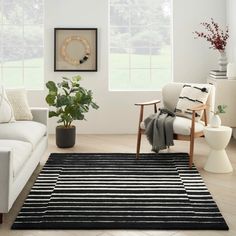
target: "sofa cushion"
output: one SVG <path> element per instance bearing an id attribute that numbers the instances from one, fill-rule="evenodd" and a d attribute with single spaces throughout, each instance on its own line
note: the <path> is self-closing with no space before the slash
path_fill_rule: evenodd
<path id="1" fill-rule="evenodd" d="M 6 94 L 5 90 L 3 86 L 0 86 L 0 123 L 6 123 L 15 121 L 14 114 L 12 107 L 6 95 Z"/>
<path id="2" fill-rule="evenodd" d="M 190 135 L 191 130 L 191 122 L 193 121 L 187 118 L 181 117 L 176 117 L 173 123 L 173 129 L 175 134 L 184 135 Z M 203 131 L 204 127 L 204 123 L 200 121 L 199 122 L 195 122 L 195 132 L 198 132 Z M 141 130 L 142 129 L 145 129 L 145 125 L 143 121 L 140 125 Z"/>
<path id="3" fill-rule="evenodd" d="M 46 126 L 40 123 L 33 121 L 17 121 L 13 123 L 1 123 L 0 126 L 0 139 L 9 139 L 22 141 L 31 143 L 33 147 L 34 148 L 39 142 L 42 137 L 46 135 Z"/>
<path id="4" fill-rule="evenodd" d="M 13 109 L 15 118 L 17 120 L 32 120 L 33 118 L 30 108 L 28 103 L 26 90 L 23 88 L 17 88 L 13 89 L 10 89 L 6 90 L 6 93 L 9 100 Z"/>
<path id="5" fill-rule="evenodd" d="M 15 177 L 23 166 L 24 164 L 30 156 L 32 152 L 32 146 L 30 143 L 16 140 L 10 140 L 0 139 L 0 148 L 2 147 L 11 148 L 12 150 L 13 169 L 13 177 Z"/>

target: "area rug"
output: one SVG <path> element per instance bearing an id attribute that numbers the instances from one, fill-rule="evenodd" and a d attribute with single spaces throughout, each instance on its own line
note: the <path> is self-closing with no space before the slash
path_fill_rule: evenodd
<path id="1" fill-rule="evenodd" d="M 197 230 L 227 230 L 228 227 L 218 208 L 196 168 L 188 169 L 188 155 L 184 153 L 152 154 L 141 154 L 139 160 L 135 159 L 135 154 L 119 153 L 79 153 L 71 154 L 53 153 L 40 173 L 11 229 L 169 229 L 182 230 L 186 229 Z"/>

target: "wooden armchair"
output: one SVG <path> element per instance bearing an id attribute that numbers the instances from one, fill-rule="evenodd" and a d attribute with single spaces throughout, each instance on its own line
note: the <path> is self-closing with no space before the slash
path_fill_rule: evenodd
<path id="1" fill-rule="evenodd" d="M 174 132 L 174 140 L 183 140 L 190 141 L 189 156 L 189 167 L 191 168 L 193 163 L 194 143 L 195 138 L 204 137 L 203 130 L 207 123 L 207 118 L 211 115 L 209 110 L 206 109 L 210 106 L 213 107 L 214 101 L 214 86 L 212 86 L 211 91 L 206 104 L 192 108 L 192 119 L 176 116 L 173 126 Z M 163 106 L 173 112 L 175 108 L 178 101 L 179 96 L 183 86 L 183 83 L 169 83 L 163 87 L 162 92 Z M 140 111 L 138 127 L 137 143 L 136 152 L 136 157 L 138 160 L 139 156 L 141 143 L 141 138 L 145 131 L 145 126 L 143 121 L 144 107 L 152 105 L 154 108 L 154 113 L 158 112 L 157 111 L 157 103 L 158 105 L 162 102 L 159 100 L 152 100 L 154 101 L 137 103 L 135 105 L 140 107 Z M 195 121 L 195 112 L 199 111 L 204 110 L 203 117 L 203 121 Z"/>

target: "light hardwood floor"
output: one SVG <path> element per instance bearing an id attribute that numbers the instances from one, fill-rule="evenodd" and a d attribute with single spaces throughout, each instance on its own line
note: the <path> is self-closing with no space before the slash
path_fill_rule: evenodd
<path id="1" fill-rule="evenodd" d="M 14 220 L 34 182 L 40 170 L 51 152 L 131 152 L 135 152 L 136 140 L 136 135 L 79 135 L 77 138 L 77 143 L 75 147 L 70 149 L 60 149 L 55 146 L 54 136 L 53 135 L 49 137 L 49 145 L 47 151 L 43 157 L 40 166 L 37 168 L 22 192 L 16 201 L 9 213 L 4 215 L 4 222 L 0 227 L 0 236 L 50 236 L 55 234 L 58 236 L 136 236 L 189 236 L 210 236 L 227 235 L 236 236 L 236 171 L 228 174 L 215 174 L 209 173 L 203 170 L 203 167 L 206 160 L 209 149 L 204 139 L 197 139 L 195 149 L 194 162 L 201 174 L 208 188 L 216 202 L 230 228 L 230 231 L 182 231 L 142 230 L 60 230 L 54 231 L 46 230 L 10 230 L 10 227 Z M 236 170 L 236 140 L 232 139 L 226 150 L 233 166 Z M 176 141 L 175 146 L 170 149 L 171 152 L 188 152 L 188 142 L 180 141 Z M 141 152 L 150 152 L 150 146 L 143 136 L 141 148 Z"/>

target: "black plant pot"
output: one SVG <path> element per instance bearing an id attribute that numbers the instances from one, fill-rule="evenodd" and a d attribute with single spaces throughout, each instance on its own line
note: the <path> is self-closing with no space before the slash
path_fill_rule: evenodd
<path id="1" fill-rule="evenodd" d="M 75 126 L 67 127 L 61 126 L 57 126 L 56 129 L 56 145 L 60 148 L 69 148 L 74 146 L 75 145 L 76 133 L 76 128 Z"/>

